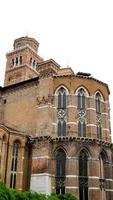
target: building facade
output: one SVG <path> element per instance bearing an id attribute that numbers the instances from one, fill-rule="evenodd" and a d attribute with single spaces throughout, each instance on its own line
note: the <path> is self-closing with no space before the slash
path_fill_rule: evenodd
<path id="1" fill-rule="evenodd" d="M 60 193 L 70 192 L 79 198 L 79 200 L 113 200 L 113 146 L 111 140 L 110 118 L 109 91 L 108 85 L 92 77 L 91 74 L 79 72 L 75 74 L 71 68 L 61 68 L 59 64 L 52 59 L 46 61 L 38 55 L 38 50 L 39 44 L 35 39 L 27 37 L 22 37 L 14 40 L 14 49 L 6 54 L 7 59 L 4 83 L 4 87 L 0 87 L 0 178 L 9 188 L 16 188 L 21 191 L 29 190 L 49 194 L 53 192 Z"/>

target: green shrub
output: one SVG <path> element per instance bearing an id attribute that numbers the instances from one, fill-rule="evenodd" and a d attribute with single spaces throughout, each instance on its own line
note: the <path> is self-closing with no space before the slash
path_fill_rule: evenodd
<path id="1" fill-rule="evenodd" d="M 6 187 L 4 184 L 0 182 L 0 200 L 77 200 L 76 196 L 75 198 L 71 193 L 66 193 L 65 195 L 61 195 L 53 194 L 47 196 L 43 194 L 34 193 L 30 192 L 20 192 L 16 190 L 12 190 Z"/>

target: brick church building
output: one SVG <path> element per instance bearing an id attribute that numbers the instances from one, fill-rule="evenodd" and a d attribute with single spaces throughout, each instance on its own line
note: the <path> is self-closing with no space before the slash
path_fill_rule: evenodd
<path id="1" fill-rule="evenodd" d="M 75 74 L 71 68 L 61 68 L 59 64 L 52 59 L 45 61 L 38 53 L 39 43 L 34 39 L 26 36 L 19 38 L 14 41 L 14 49 L 6 54 L 7 59 L 5 72 L 4 87 L 0 87 L 0 178 L 8 187 L 17 189 L 21 191 L 29 190 L 41 193 L 49 194 L 53 192 L 60 193 L 70 192 L 79 198 L 79 200 L 113 200 L 113 145 L 111 142 L 110 113 L 109 96 L 110 92 L 107 84 L 93 77 L 88 73 L 79 72 Z"/>

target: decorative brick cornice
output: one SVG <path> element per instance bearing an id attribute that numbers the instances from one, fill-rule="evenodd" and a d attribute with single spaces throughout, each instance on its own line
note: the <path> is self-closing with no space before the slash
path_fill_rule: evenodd
<path id="1" fill-rule="evenodd" d="M 103 85 L 107 88 L 108 92 L 108 94 L 110 94 L 110 90 L 109 89 L 108 84 L 105 83 L 93 77 L 83 76 L 71 74 L 72 75 L 53 75 L 54 78 L 58 78 L 67 77 L 73 77 L 77 78 L 88 79 L 93 80 Z"/>
<path id="2" fill-rule="evenodd" d="M 53 138 L 50 136 L 38 136 L 40 137 L 36 136 L 38 137 L 31 137 L 29 138 L 35 142 L 36 141 L 43 141 L 47 140 L 52 143 L 61 142 L 78 142 L 76 143 L 80 142 L 81 144 L 81 141 L 84 145 L 84 143 L 88 143 L 93 145 L 97 144 L 98 145 L 102 145 L 100 146 L 107 147 L 113 149 L 113 143 L 108 142 L 96 139 L 85 137 L 62 137 L 64 136 L 60 137 Z"/>

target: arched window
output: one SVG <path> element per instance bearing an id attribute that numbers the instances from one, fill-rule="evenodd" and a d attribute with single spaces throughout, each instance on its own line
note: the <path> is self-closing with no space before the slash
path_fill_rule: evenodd
<path id="1" fill-rule="evenodd" d="M 62 136 L 66 136 L 66 88 L 65 90 L 62 86 L 58 91 L 58 99 L 57 114 L 58 119 L 57 128 L 57 132 L 59 137 Z"/>
<path id="2" fill-rule="evenodd" d="M 102 139 L 102 129 L 101 124 L 98 124 L 97 127 L 97 137 L 98 139 Z"/>
<path id="3" fill-rule="evenodd" d="M 81 88 L 78 92 L 78 105 L 77 103 L 78 107 L 77 105 L 78 109 L 85 109 L 85 92 L 83 88 Z"/>
<path id="4" fill-rule="evenodd" d="M 33 67 L 34 69 L 36 64 L 35 63 L 35 59 L 33 62 Z"/>
<path id="5" fill-rule="evenodd" d="M 15 67 L 14 66 L 15 62 L 14 64 L 14 59 L 12 59 L 11 66 L 11 67 Z"/>
<path id="6" fill-rule="evenodd" d="M 30 67 L 32 64 L 32 58 L 31 56 L 29 63 Z"/>
<path id="7" fill-rule="evenodd" d="M 86 137 L 86 126 L 85 122 L 83 122 L 79 121 L 78 124 L 78 136 L 81 137 Z"/>
<path id="8" fill-rule="evenodd" d="M 17 67 L 18 63 L 18 57 L 16 57 L 16 61 L 15 62 Z"/>
<path id="9" fill-rule="evenodd" d="M 96 113 L 101 113 L 101 97 L 99 93 L 100 92 L 96 93 L 96 97 L 95 101 L 96 107 Z"/>
<path id="10" fill-rule="evenodd" d="M 66 90 L 62 87 L 61 87 L 58 92 L 58 109 L 66 109 Z"/>
<path id="11" fill-rule="evenodd" d="M 20 62 L 20 66 L 22 63 L 22 56 L 20 56 L 20 61 L 19 59 Z"/>
<path id="12" fill-rule="evenodd" d="M 18 154 L 20 143 L 19 142 L 15 142 L 13 145 L 12 153 L 12 157 L 11 170 L 10 184 L 10 188 L 15 188 L 16 186 L 16 178 L 17 168 L 18 158 Z"/>
<path id="13" fill-rule="evenodd" d="M 106 200 L 106 192 L 105 191 L 106 187 L 106 183 L 105 179 L 107 178 L 107 173 L 108 175 L 109 168 L 107 168 L 106 159 L 106 157 L 104 153 L 102 152 L 101 151 L 99 158 L 99 170 L 100 184 L 100 190 L 101 188 L 100 193 L 100 200 L 104 200 L 102 199 Z"/>
<path id="14" fill-rule="evenodd" d="M 83 150 L 80 152 L 79 159 L 79 199 L 82 200 L 88 200 L 88 164 L 87 160 L 88 162 L 88 157 L 86 152 L 87 151 Z"/>
<path id="15" fill-rule="evenodd" d="M 65 174 L 66 160 L 66 156 L 65 152 L 61 149 L 59 149 L 56 156 L 56 193 L 59 194 L 65 194 L 65 182 L 64 184 L 65 178 Z"/>

